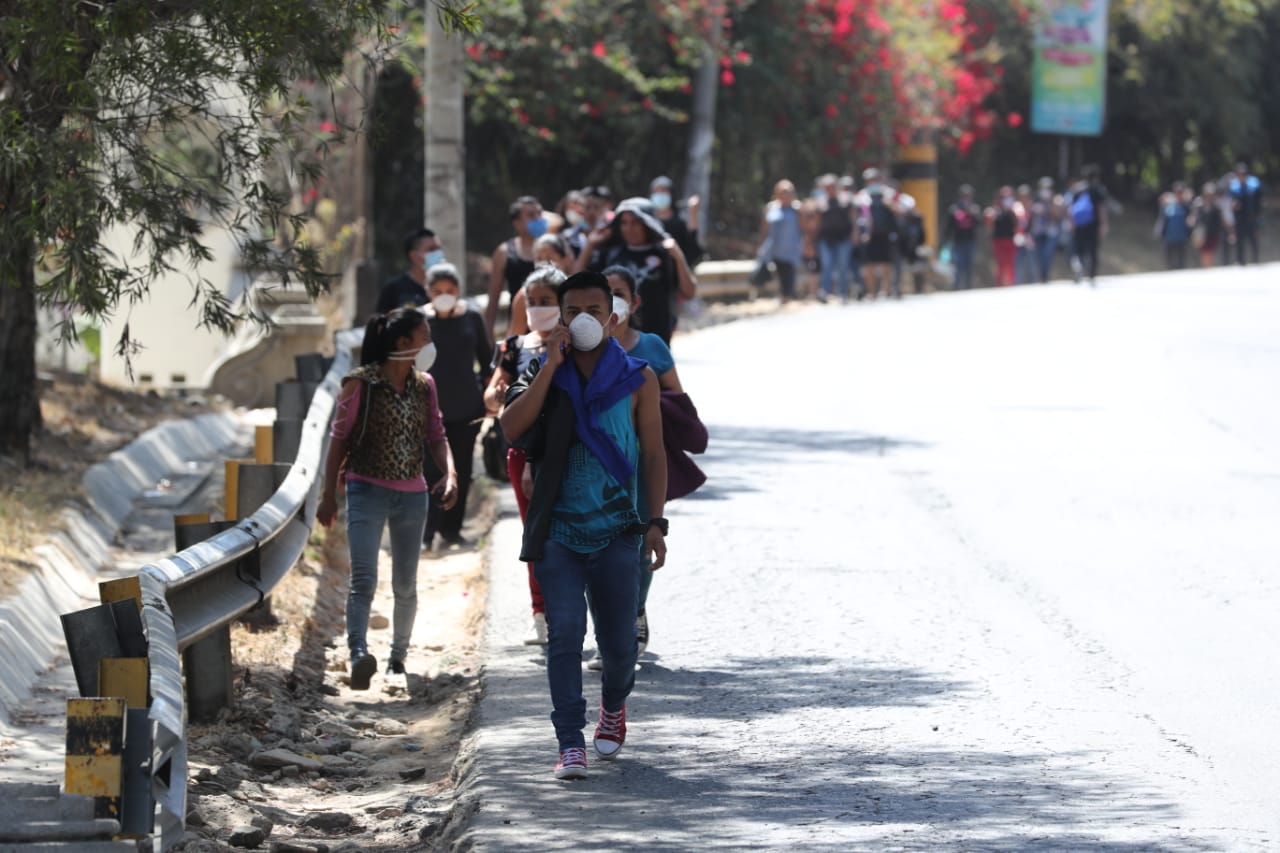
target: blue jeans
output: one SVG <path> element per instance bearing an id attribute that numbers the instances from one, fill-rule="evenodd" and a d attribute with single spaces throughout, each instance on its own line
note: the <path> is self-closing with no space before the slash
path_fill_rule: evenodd
<path id="1" fill-rule="evenodd" d="M 973 285 L 973 272 L 976 248 L 976 243 L 972 240 L 955 240 L 952 245 L 952 260 L 955 272 L 953 290 L 970 289 Z"/>
<path id="2" fill-rule="evenodd" d="M 384 525 L 389 527 L 392 558 L 392 589 L 394 593 L 392 659 L 402 660 L 406 657 L 416 615 L 417 601 L 416 589 L 419 552 L 427 516 L 427 493 L 399 491 L 354 479 L 346 484 L 347 504 L 347 528 L 351 563 L 350 584 L 346 612 L 349 648 L 353 658 L 365 653 L 367 646 L 366 638 L 372 601 L 377 585 L 378 558 Z"/>
<path id="3" fill-rule="evenodd" d="M 821 289 L 823 294 L 829 296 L 833 293 L 833 277 L 837 278 L 840 298 L 849 297 L 849 286 L 852 279 L 852 260 L 853 248 L 852 239 L 831 243 L 820 239 L 818 244 L 821 272 Z"/>
<path id="4" fill-rule="evenodd" d="M 1028 284 L 1037 280 L 1037 272 L 1036 247 L 1026 245 L 1017 247 L 1015 258 L 1015 284 Z"/>
<path id="5" fill-rule="evenodd" d="M 1046 283 L 1050 280 L 1054 258 L 1057 249 L 1058 239 L 1057 235 L 1043 235 L 1036 238 L 1036 246 L 1038 273 L 1042 283 Z"/>
<path id="6" fill-rule="evenodd" d="M 638 649 L 635 624 L 637 610 L 640 537 L 624 534 L 599 551 L 583 555 L 553 540 L 546 540 L 543 559 L 534 563 L 535 576 L 545 599 L 548 636 L 547 673 L 553 709 L 550 715 L 560 749 L 585 746 L 586 705 L 582 680 L 582 651 L 586 628 L 587 607 L 585 593 L 590 590 L 595 621 L 595 637 L 601 660 L 602 704 L 607 711 L 621 710 L 634 686 Z"/>

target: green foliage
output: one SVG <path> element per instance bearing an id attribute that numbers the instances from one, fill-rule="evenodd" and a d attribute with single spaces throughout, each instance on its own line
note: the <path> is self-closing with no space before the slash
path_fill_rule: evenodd
<path id="1" fill-rule="evenodd" d="M 227 228 L 238 242 L 244 265 L 255 275 L 284 287 L 301 286 L 312 296 L 328 286 L 321 252 L 306 239 L 309 211 L 296 202 L 300 189 L 321 177 L 323 156 L 299 157 L 318 145 L 305 126 L 315 106 L 292 88 L 299 79 L 330 85 L 349 70 L 348 51 L 359 47 L 362 61 L 378 61 L 396 37 L 387 24 L 400 16 L 400 5 L 379 0 L 216 0 L 159 4 L 136 0 L 100 4 L 31 0 L 7 6 L 0 22 L 0 180 L 0 285 L 20 286 L 33 280 L 30 269 L 15 268 L 13 259 L 29 257 L 33 248 L 45 273 L 38 280 L 39 299 L 96 318 L 144 298 L 151 283 L 161 274 L 187 269 L 210 256 L 201 235 L 212 223 Z M 218 285 L 191 275 L 192 305 L 198 323 L 228 332 L 254 309 L 248 301 L 232 304 Z M 442 23 L 452 31 L 477 27 L 475 3 L 436 0 Z M 104 249 L 104 239 L 117 228 L 137 234 L 132 253 L 116 256 Z M 74 326 L 64 323 L 63 335 L 74 336 Z M 132 343 L 126 338 L 117 347 L 127 353 Z"/>

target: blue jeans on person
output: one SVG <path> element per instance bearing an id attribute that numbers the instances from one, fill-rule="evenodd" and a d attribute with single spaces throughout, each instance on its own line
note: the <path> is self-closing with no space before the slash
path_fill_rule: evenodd
<path id="1" fill-rule="evenodd" d="M 833 292 L 833 278 L 837 279 L 834 284 L 839 287 L 839 294 L 842 299 L 847 299 L 850 292 L 850 283 L 852 279 L 852 260 L 853 248 L 852 239 L 831 243 L 820 239 L 818 245 L 821 270 L 821 291 L 826 296 L 831 296 Z"/>
<path id="2" fill-rule="evenodd" d="M 1056 235 L 1049 234 L 1036 237 L 1036 256 L 1039 278 L 1042 283 L 1047 283 L 1051 276 L 1053 263 L 1057 249 L 1058 239 Z"/>
<path id="3" fill-rule="evenodd" d="M 358 480 L 351 480 L 346 483 L 347 505 L 347 529 L 351 562 L 350 581 L 346 612 L 349 650 L 354 659 L 367 652 L 367 633 L 372 602 L 376 590 L 379 552 L 384 526 L 389 528 L 392 559 L 392 587 L 394 598 L 392 643 L 390 657 L 396 660 L 405 660 L 417 610 L 417 574 L 420 550 L 427 513 L 428 492 L 409 492 L 396 490 Z"/>
<path id="4" fill-rule="evenodd" d="M 1015 284 L 1028 284 L 1037 280 L 1037 268 L 1036 247 L 1028 245 L 1017 246 L 1015 257 Z"/>
<path id="5" fill-rule="evenodd" d="M 952 261 L 954 265 L 954 275 L 953 290 L 970 289 L 973 285 L 973 272 L 976 249 L 976 242 L 971 240 L 955 240 L 952 245 Z"/>
<path id="6" fill-rule="evenodd" d="M 585 746 L 586 702 L 583 695 L 582 652 L 586 628 L 587 607 L 585 593 L 590 590 L 597 646 L 601 661 L 601 697 L 604 708 L 610 712 L 621 709 L 634 686 L 638 648 L 635 623 L 638 603 L 640 536 L 622 535 L 603 548 L 588 554 L 579 553 L 550 538 L 545 542 L 543 558 L 534 564 L 535 576 L 545 599 L 548 637 L 547 650 L 547 674 L 553 709 L 550 716 L 560 749 Z"/>

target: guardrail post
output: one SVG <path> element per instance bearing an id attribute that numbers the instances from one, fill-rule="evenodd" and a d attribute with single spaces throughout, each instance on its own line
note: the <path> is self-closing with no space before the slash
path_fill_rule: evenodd
<path id="1" fill-rule="evenodd" d="M 273 462 L 272 454 L 273 444 L 273 429 L 271 425 L 257 425 L 255 429 L 254 442 L 254 464 L 269 464 Z"/>
<path id="2" fill-rule="evenodd" d="M 175 547 L 177 551 L 182 551 L 200 542 L 204 541 L 225 530 L 235 526 L 236 522 L 228 520 L 222 521 L 211 521 L 208 513 L 200 514 L 174 515 L 174 527 Z"/>
<path id="3" fill-rule="evenodd" d="M 134 599 L 126 598 L 60 616 L 64 634 L 80 694 L 84 697 L 94 697 L 100 695 L 98 680 L 100 662 L 105 658 L 147 657 L 147 644 L 138 607 Z"/>
<path id="4" fill-rule="evenodd" d="M 303 383 L 313 383 L 317 385 L 323 382 L 332 364 L 334 359 L 317 353 L 295 355 L 295 372 L 299 381 Z"/>
<path id="5" fill-rule="evenodd" d="M 282 463 L 240 465 L 239 470 L 238 497 L 238 518 L 247 519 L 272 497 L 288 475 L 291 465 Z M 253 624 L 271 624 L 273 620 L 270 597 L 264 597 L 260 603 L 242 616 L 242 621 Z M 250 579 L 258 580 L 257 553 L 246 556 L 243 574 Z"/>
<path id="6" fill-rule="evenodd" d="M 221 709 L 230 706 L 233 693 L 232 657 L 229 626 L 224 626 L 189 646 L 183 653 L 183 667 L 189 718 L 199 722 L 213 721 Z"/>
<path id="7" fill-rule="evenodd" d="M 119 698 L 90 698 L 67 700 L 67 727 L 64 787 L 67 793 L 94 797 L 94 817 L 119 819 L 123 768 L 122 761 L 125 733 L 126 701 Z"/>
<path id="8" fill-rule="evenodd" d="M 278 463 L 286 463 L 291 465 L 296 459 L 300 447 L 304 423 L 303 419 L 277 419 L 272 426 L 272 461 Z"/>
<path id="9" fill-rule="evenodd" d="M 276 383 L 276 418 L 282 420 L 305 420 L 313 396 L 318 386 L 318 382 L 294 380 Z"/>

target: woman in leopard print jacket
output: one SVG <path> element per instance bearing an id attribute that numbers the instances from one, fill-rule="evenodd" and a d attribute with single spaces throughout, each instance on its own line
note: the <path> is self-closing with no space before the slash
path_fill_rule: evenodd
<path id="1" fill-rule="evenodd" d="M 326 527 L 337 517 L 336 492 L 340 473 L 344 473 L 351 574 L 346 616 L 351 663 L 351 688 L 368 690 L 378 660 L 368 651 L 366 637 L 373 596 L 376 590 L 379 549 L 384 527 L 389 527 L 392 557 L 393 635 L 387 672 L 402 675 L 416 612 L 417 565 L 427 512 L 428 486 L 423 474 L 424 446 L 445 476 L 429 489 L 446 509 L 457 500 L 457 481 L 432 378 L 427 372 L 436 353 L 424 314 L 415 308 L 401 308 L 373 318 L 366 328 L 360 367 L 347 374 L 335 407 L 322 492 L 316 519 Z"/>

